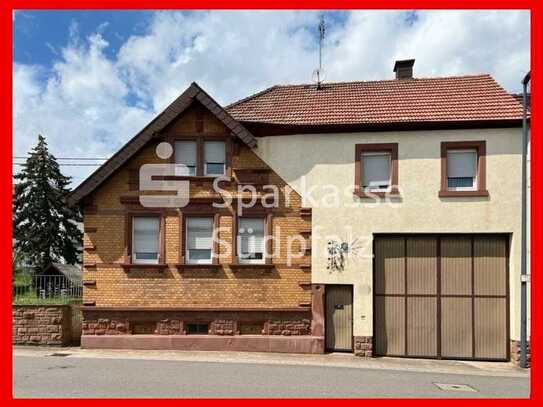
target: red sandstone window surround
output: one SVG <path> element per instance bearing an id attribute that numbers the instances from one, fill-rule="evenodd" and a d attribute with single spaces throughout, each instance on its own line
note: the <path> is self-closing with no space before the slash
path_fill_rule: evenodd
<path id="1" fill-rule="evenodd" d="M 123 265 L 129 267 L 134 267 L 153 268 L 165 266 L 165 236 L 164 217 L 161 212 L 145 211 L 131 212 L 126 215 L 125 240 L 125 260 Z"/>
<path id="2" fill-rule="evenodd" d="M 262 267 L 268 267 L 272 265 L 272 242 L 271 238 L 272 234 L 272 213 L 252 212 L 251 211 L 238 218 L 236 215 L 233 230 L 233 266 Z"/>
<path id="3" fill-rule="evenodd" d="M 218 266 L 219 262 L 218 230 L 219 226 L 219 213 L 207 212 L 201 212 L 185 213 L 181 212 L 179 218 L 181 229 L 180 238 L 179 267 L 185 266 L 189 267 L 205 267 Z M 211 239 L 209 239 L 209 234 L 204 232 L 204 225 L 207 221 L 207 227 L 211 226 Z"/>
<path id="4" fill-rule="evenodd" d="M 354 194 L 362 198 L 368 198 L 375 196 L 398 195 L 398 143 L 382 143 L 378 144 L 355 144 L 355 179 Z"/>
<path id="5" fill-rule="evenodd" d="M 441 142 L 441 187 L 439 193 L 439 197 L 488 197 L 489 193 L 486 189 L 486 141 L 460 141 L 458 142 Z"/>

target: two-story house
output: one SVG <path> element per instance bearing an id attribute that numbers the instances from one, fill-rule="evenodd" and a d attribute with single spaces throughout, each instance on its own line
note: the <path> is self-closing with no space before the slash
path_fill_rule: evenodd
<path id="1" fill-rule="evenodd" d="M 301 205 L 301 198 L 256 153 L 257 139 L 226 112 L 195 83 L 72 193 L 70 201 L 81 205 L 84 217 L 84 257 L 82 347 L 273 351 L 278 352 L 323 352 L 323 335 L 314 335 L 312 326 L 310 260 L 306 243 L 295 238 L 311 231 L 311 218 Z M 287 259 L 287 249 L 299 254 L 291 261 Z M 146 168 L 153 172 L 147 179 Z M 152 184 L 146 188 L 145 179 Z"/>
<path id="2" fill-rule="evenodd" d="M 375 355 L 486 360 L 507 360 L 519 345 L 519 309 L 521 129 L 522 107 L 488 75 L 429 78 L 413 78 L 413 59 L 394 64 L 395 80 L 274 86 L 222 109 L 194 84 L 189 89 L 74 192 L 71 200 L 84 206 L 85 224 L 84 346 L 120 346 L 192 349 L 258 349 L 309 352 L 341 350 L 367 356 Z M 138 188 L 137 167 L 149 162 L 168 162 L 181 169 L 168 179 L 189 181 L 190 192 L 187 206 L 149 211 L 138 198 L 147 193 Z M 281 195 L 279 207 L 267 208 L 264 184 L 276 185 Z M 255 195 L 255 206 L 239 217 L 241 195 Z M 156 156 L 155 147 L 166 140 L 174 149 L 166 160 Z M 237 191 L 234 202 L 218 211 L 212 203 L 223 201 L 226 190 Z M 221 243 L 207 240 L 218 226 L 225 226 Z M 218 192 L 212 182 L 216 175 L 227 176 Z M 192 258 L 206 260 L 207 264 L 190 265 Z"/>

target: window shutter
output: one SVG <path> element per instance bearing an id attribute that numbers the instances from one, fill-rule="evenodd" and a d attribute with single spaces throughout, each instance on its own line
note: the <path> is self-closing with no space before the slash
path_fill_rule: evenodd
<path id="1" fill-rule="evenodd" d="M 175 163 L 180 165 L 176 167 L 176 175 L 196 175 L 197 148 L 197 143 L 194 141 L 177 141 L 175 144 Z"/>
<path id="2" fill-rule="evenodd" d="M 221 141 L 218 142 L 205 142 L 204 150 L 205 162 L 214 163 L 225 163 L 225 143 Z"/>
<path id="3" fill-rule="evenodd" d="M 448 151 L 447 167 L 447 176 L 451 178 L 476 178 L 477 157 L 477 153 L 474 149 L 473 151 Z"/>
<path id="4" fill-rule="evenodd" d="M 390 169 L 391 159 L 390 154 L 386 153 L 381 154 L 362 154 L 363 172 L 363 187 L 383 185 L 389 185 L 391 173 Z"/>
<path id="5" fill-rule="evenodd" d="M 187 246 L 189 250 L 206 250 L 212 249 L 213 243 L 213 220 L 209 218 L 188 218 L 187 223 Z"/>
<path id="6" fill-rule="evenodd" d="M 265 251 L 264 242 L 264 219 L 259 219 L 241 218 L 239 226 L 239 231 L 241 243 L 241 253 L 260 253 Z"/>
<path id="7" fill-rule="evenodd" d="M 196 141 L 179 141 L 175 143 L 175 162 L 187 165 L 196 165 Z"/>
<path id="8" fill-rule="evenodd" d="M 159 248 L 159 225 L 160 221 L 158 218 L 144 217 L 136 217 L 134 220 L 134 252 L 153 253 L 157 253 Z"/>

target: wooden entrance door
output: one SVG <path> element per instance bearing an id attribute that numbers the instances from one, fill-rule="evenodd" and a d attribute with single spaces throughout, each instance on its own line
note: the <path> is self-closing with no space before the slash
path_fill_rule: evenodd
<path id="1" fill-rule="evenodd" d="M 326 285 L 326 326 L 325 330 L 326 342 L 326 349 L 336 351 L 352 351 L 352 321 L 353 289 L 351 285 Z"/>

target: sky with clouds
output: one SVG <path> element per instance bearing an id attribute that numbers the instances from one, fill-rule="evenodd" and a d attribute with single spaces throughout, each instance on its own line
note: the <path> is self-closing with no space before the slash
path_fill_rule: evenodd
<path id="1" fill-rule="evenodd" d="M 194 80 L 221 104 L 226 104 L 275 84 L 312 82 L 312 74 L 318 63 L 318 24 L 320 15 L 324 14 L 327 27 L 323 58 L 327 81 L 392 79 L 393 62 L 398 59 L 416 58 L 414 73 L 419 77 L 490 73 L 509 92 L 520 92 L 520 82 L 530 65 L 530 17 L 528 11 L 329 11 L 322 13 L 317 11 L 112 11 L 16 11 L 13 18 L 14 45 L 13 78 L 13 156 L 23 156 L 36 142 L 38 133 L 45 136 L 53 153 L 58 157 L 69 158 L 109 157 L 163 109 Z M 67 165 L 62 167 L 64 173 L 73 176 L 73 183 L 77 186 L 96 166 Z M 83 161 L 62 160 L 63 164 L 79 164 Z"/>

